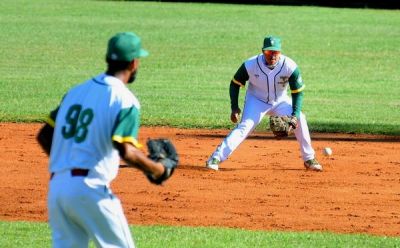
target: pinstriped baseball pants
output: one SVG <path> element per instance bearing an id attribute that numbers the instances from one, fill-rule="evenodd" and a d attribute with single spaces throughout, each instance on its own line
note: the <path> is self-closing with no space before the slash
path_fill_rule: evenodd
<path id="1" fill-rule="evenodd" d="M 241 121 L 226 137 L 211 156 L 217 158 L 222 162 L 226 160 L 248 136 L 257 126 L 265 115 L 275 115 L 280 116 L 287 115 L 291 115 L 292 111 L 292 107 L 290 99 L 274 104 L 274 105 L 266 103 L 258 99 L 253 95 L 251 93 L 247 92 Z M 303 160 L 306 161 L 314 158 L 315 152 L 311 144 L 311 139 L 305 115 L 302 112 L 298 121 L 298 126 L 295 130 L 295 136 L 300 146 L 300 150 Z"/>

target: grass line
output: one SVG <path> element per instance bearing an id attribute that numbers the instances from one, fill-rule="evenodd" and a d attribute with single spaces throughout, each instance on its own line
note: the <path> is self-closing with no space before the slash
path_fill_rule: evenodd
<path id="1" fill-rule="evenodd" d="M 400 238 L 396 237 L 372 236 L 360 234 L 337 234 L 326 232 L 304 232 L 252 231 L 240 229 L 223 228 L 189 227 L 184 227 L 162 226 L 158 225 L 156 226 L 132 226 L 131 229 L 137 246 L 142 248 L 159 247 L 169 247 L 214 248 L 219 247 L 223 248 L 232 247 L 273 247 L 324 247 L 328 248 L 333 247 L 399 247 Z M 47 223 L 23 222 L 12 222 L 0 221 L 0 247 L 6 247 L 13 248 L 22 247 L 39 248 L 51 246 L 51 236 L 50 229 Z M 94 247 L 92 242 L 89 247 Z"/>

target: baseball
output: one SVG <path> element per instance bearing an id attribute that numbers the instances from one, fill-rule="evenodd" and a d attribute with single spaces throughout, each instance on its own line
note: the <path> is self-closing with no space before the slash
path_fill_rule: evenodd
<path id="1" fill-rule="evenodd" d="M 328 156 L 332 155 L 332 149 L 328 147 L 325 147 L 323 150 L 323 154 L 326 156 Z"/>

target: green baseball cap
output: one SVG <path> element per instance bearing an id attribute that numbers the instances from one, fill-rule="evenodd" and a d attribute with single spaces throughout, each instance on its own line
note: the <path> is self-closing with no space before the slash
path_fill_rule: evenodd
<path id="1" fill-rule="evenodd" d="M 121 32 L 123 33 L 118 33 L 109 40 L 108 45 L 106 57 L 108 59 L 116 61 L 124 61 L 129 62 L 136 58 L 145 57 L 149 55 L 148 51 L 141 48 L 141 39 L 135 33 L 131 32 Z"/>
<path id="2" fill-rule="evenodd" d="M 281 39 L 279 37 L 275 36 L 266 36 L 264 39 L 262 51 L 268 50 L 277 51 L 281 51 Z"/>

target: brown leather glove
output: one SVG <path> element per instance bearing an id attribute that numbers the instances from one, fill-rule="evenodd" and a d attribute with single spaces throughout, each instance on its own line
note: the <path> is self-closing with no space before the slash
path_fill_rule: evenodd
<path id="1" fill-rule="evenodd" d="M 294 116 L 270 116 L 270 128 L 276 138 L 279 139 L 286 137 L 287 137 L 294 132 L 294 131 L 297 127 L 297 118 Z"/>

